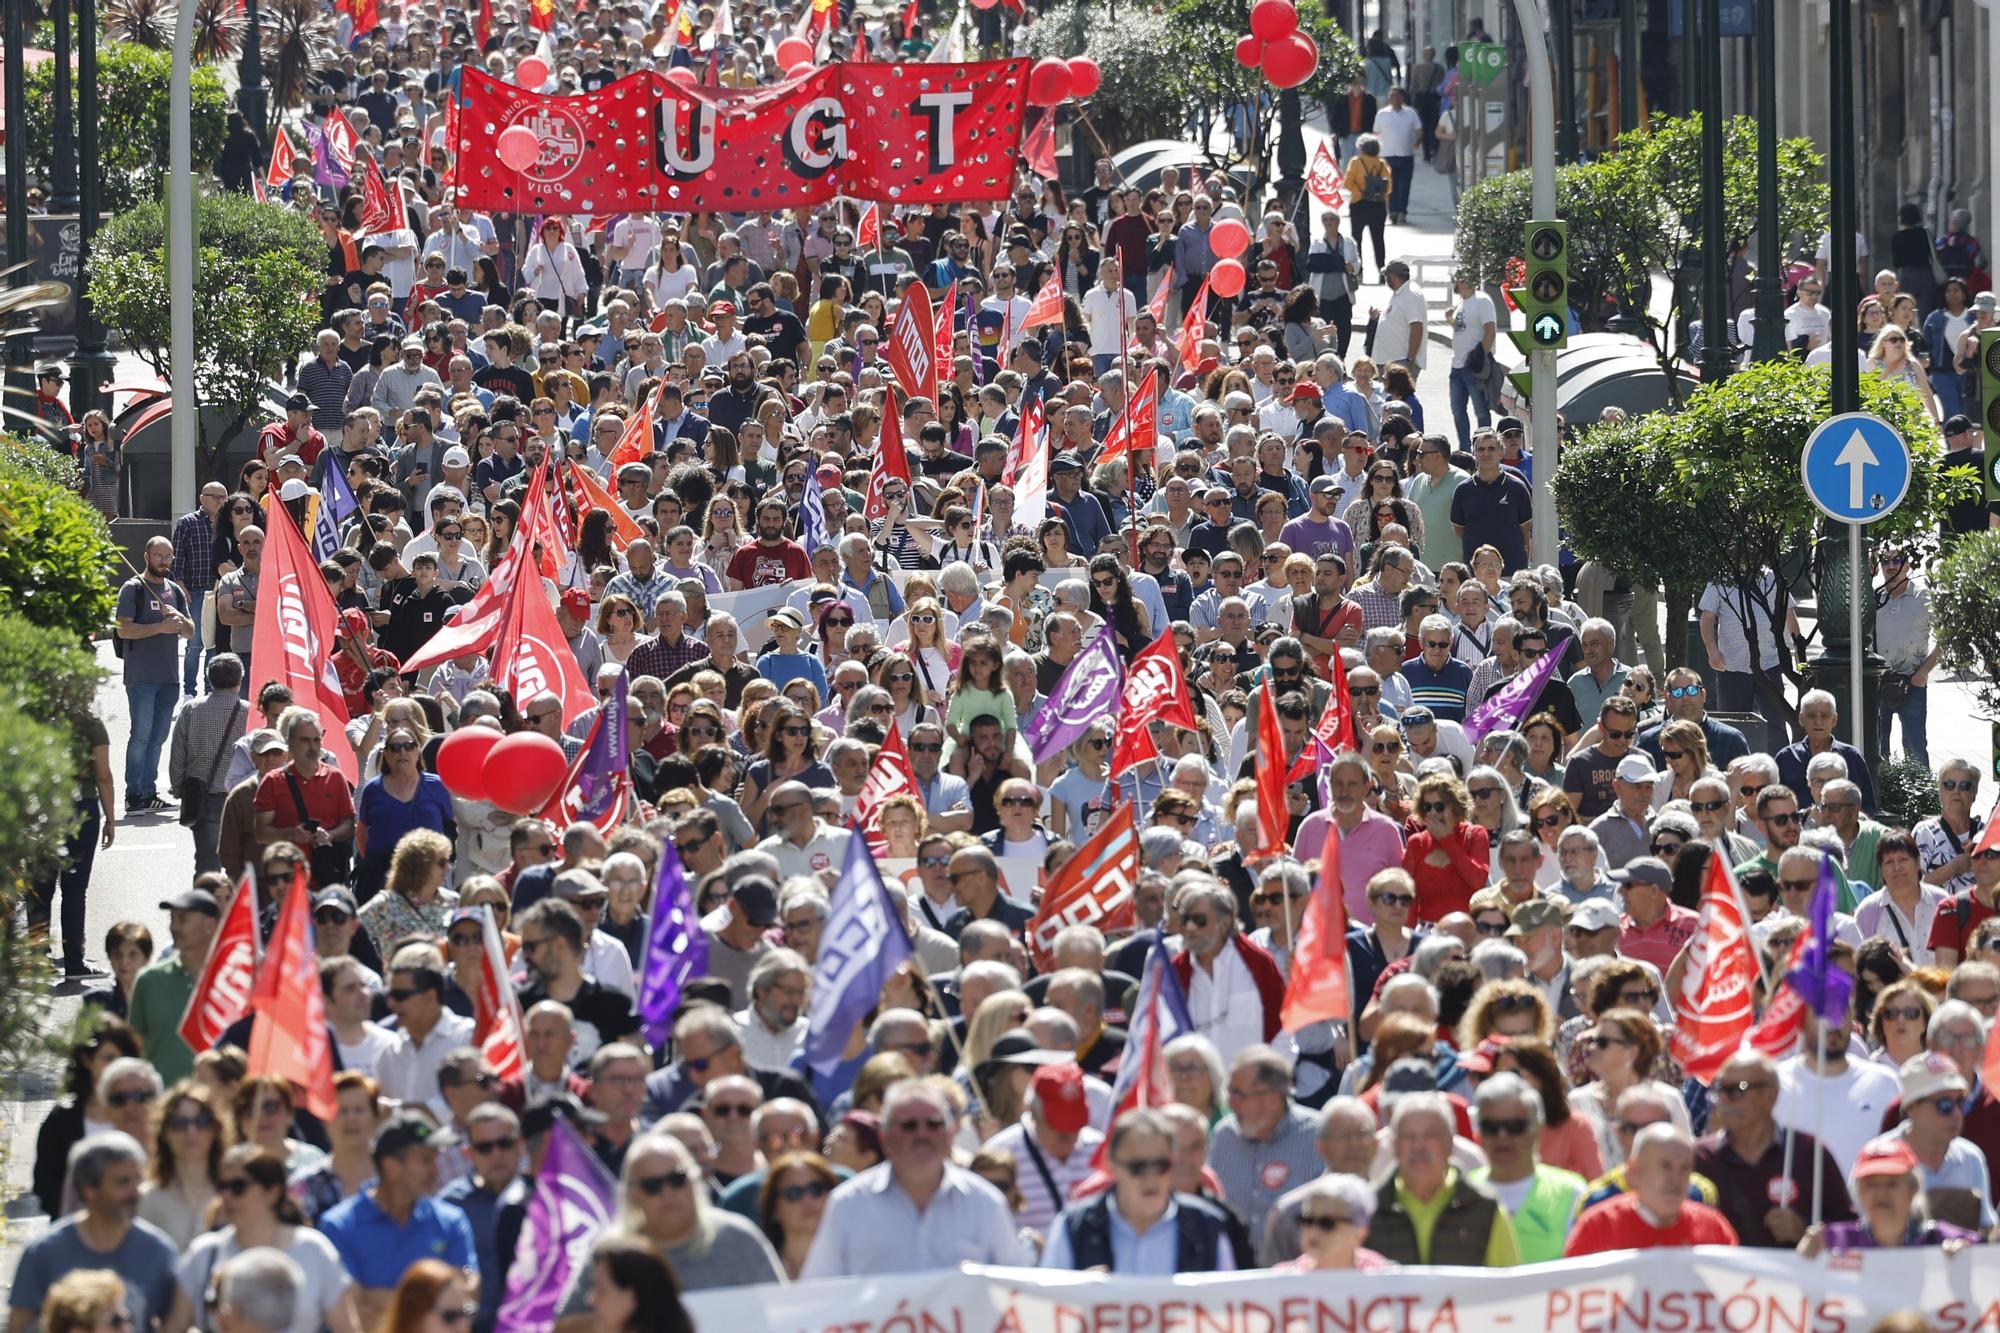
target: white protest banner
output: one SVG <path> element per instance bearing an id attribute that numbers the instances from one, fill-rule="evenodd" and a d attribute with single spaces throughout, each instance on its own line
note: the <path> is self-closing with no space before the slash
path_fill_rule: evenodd
<path id="1" fill-rule="evenodd" d="M 727 613 L 736 619 L 739 629 L 738 652 L 752 659 L 762 652 L 770 636 L 767 625 L 769 615 L 779 607 L 785 605 L 805 581 L 794 581 L 789 583 L 752 588 L 737 592 L 711 593 L 707 598 L 710 614 Z"/>
<path id="2" fill-rule="evenodd" d="M 1892 1311 L 1915 1310 L 1935 1333 L 1967 1333 L 2000 1325 L 2000 1267 L 1977 1245 L 1950 1258 L 1937 1249 L 1874 1250 L 1809 1261 L 1786 1251 L 1709 1247 L 1622 1253 L 1509 1269 L 1412 1268 L 1388 1271 L 1251 1272 L 1150 1279 L 1067 1272 L 982 1267 L 694 1292 L 683 1297 L 697 1329 L 757 1328 L 762 1333 L 1742 1333 L 1863 1333 Z"/>

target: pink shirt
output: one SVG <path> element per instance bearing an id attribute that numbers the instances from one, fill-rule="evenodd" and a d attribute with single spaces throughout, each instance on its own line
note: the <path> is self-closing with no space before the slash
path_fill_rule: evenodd
<path id="1" fill-rule="evenodd" d="M 1386 868 L 1402 866 L 1403 842 L 1398 823 L 1377 811 L 1364 808 L 1363 816 L 1353 832 L 1342 838 L 1340 850 L 1342 882 L 1347 913 L 1351 924 L 1374 925 L 1372 906 L 1367 900 L 1366 885 L 1375 874 Z M 1306 817 L 1295 840 L 1295 855 L 1304 862 L 1319 858 L 1326 840 L 1326 831 L 1330 817 L 1327 811 L 1316 811 Z"/>
<path id="2" fill-rule="evenodd" d="M 1651 928 L 1640 928 L 1628 914 L 1620 917 L 1621 933 L 1618 951 L 1623 956 L 1652 964 L 1664 975 L 1676 956 L 1698 929 L 1699 917 L 1695 911 L 1670 903 L 1666 912 Z"/>

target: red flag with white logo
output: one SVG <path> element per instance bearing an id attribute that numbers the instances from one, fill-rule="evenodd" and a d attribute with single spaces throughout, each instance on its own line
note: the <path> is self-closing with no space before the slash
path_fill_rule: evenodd
<path id="1" fill-rule="evenodd" d="M 1207 309 L 1211 283 L 1205 278 L 1195 298 L 1189 305 L 1176 345 L 1177 358 L 1183 367 L 1191 369 L 1196 365 L 1200 342 L 1205 334 Z"/>
<path id="2" fill-rule="evenodd" d="M 1322 140 L 1313 159 L 1306 183 L 1313 198 L 1326 208 L 1337 211 L 1344 206 L 1343 178 L 1339 165 L 1326 140 Z"/>
<path id="3" fill-rule="evenodd" d="M 331 1045 L 312 932 L 310 893 L 301 867 L 286 894 L 258 985 L 259 998 L 248 1051 L 247 1072 L 248 1077 L 270 1076 L 287 1080 L 301 1093 L 300 1103 L 322 1120 L 331 1121 L 336 1111 Z"/>
<path id="4" fill-rule="evenodd" d="M 1160 283 L 1148 305 L 1147 310 L 1157 325 L 1164 326 L 1168 307 L 1174 286 L 1175 270 L 1171 263 L 1163 273 Z"/>
<path id="5" fill-rule="evenodd" d="M 459 615 L 447 623 L 425 646 L 403 665 L 404 672 L 415 673 L 462 656 L 483 653 L 494 645 L 509 614 L 512 587 L 525 566 L 526 535 L 518 530 L 512 544 L 473 598 L 459 609 Z M 529 572 L 539 587 L 538 575 Z"/>
<path id="6" fill-rule="evenodd" d="M 523 1018 L 518 998 L 509 979 L 503 944 L 491 907 L 470 908 L 461 918 L 476 913 L 482 928 L 481 974 L 473 999 L 475 1024 L 473 1042 L 498 1079 L 506 1080 L 522 1073 L 526 1067 Z"/>
<path id="7" fill-rule="evenodd" d="M 871 202 L 862 210 L 857 227 L 856 243 L 859 247 L 872 248 L 879 247 L 882 241 L 880 207 L 879 203 Z"/>
<path id="8" fill-rule="evenodd" d="M 1045 887 L 1038 912 L 1028 924 L 1024 936 L 1038 970 L 1046 973 L 1055 969 L 1054 937 L 1069 925 L 1090 924 L 1107 934 L 1136 925 L 1134 893 L 1140 867 L 1138 838 L 1132 803 L 1126 800 L 1113 810 L 1099 830 L 1063 863 Z"/>
<path id="9" fill-rule="evenodd" d="M 887 516 L 888 508 L 883 489 L 889 480 L 900 479 L 907 489 L 912 482 L 908 454 L 900 432 L 900 413 L 891 395 L 883 403 L 875 462 L 871 472 L 864 512 L 865 520 L 872 525 Z"/>
<path id="10" fill-rule="evenodd" d="M 1051 324 L 1060 325 L 1064 323 L 1066 309 L 1061 270 L 1059 266 L 1052 270 L 1049 278 L 1031 304 L 1031 308 L 1020 324 L 1023 330 Z"/>
<path id="11" fill-rule="evenodd" d="M 583 516 L 592 509 L 601 509 L 611 515 L 610 534 L 613 547 L 622 552 L 631 541 L 644 536 L 644 531 L 625 512 L 591 469 L 573 461 L 570 465 L 575 494 L 577 526 L 576 535 L 580 538 Z"/>
<path id="12" fill-rule="evenodd" d="M 927 394 L 935 404 L 941 401 L 943 385 L 954 378 L 954 349 L 955 339 L 954 316 L 957 299 L 957 284 L 955 279 L 946 289 L 934 309 L 935 354 L 933 360 L 933 379 Z M 969 321 L 967 327 L 969 335 L 972 331 Z"/>
<path id="13" fill-rule="evenodd" d="M 407 226 L 406 216 L 400 216 L 400 199 L 390 191 L 371 153 L 363 155 L 362 211 L 359 220 L 359 228 L 364 234 L 373 235 Z"/>
<path id="14" fill-rule="evenodd" d="M 492 657 L 494 677 L 522 704 L 546 691 L 562 698 L 565 725 L 597 703 L 590 684 L 584 677 L 539 580 L 531 571 L 515 584 L 498 638 L 494 641 Z"/>
<path id="15" fill-rule="evenodd" d="M 246 683 L 246 698 L 257 698 L 266 684 L 276 681 L 290 688 L 295 704 L 315 710 L 323 722 L 323 755 L 353 783 L 358 779 L 359 767 L 344 730 L 348 715 L 344 688 L 334 667 L 338 613 L 327 586 L 291 514 L 283 503 L 268 504 L 264 519 L 266 537 L 255 605 L 251 677 Z"/>
<path id="16" fill-rule="evenodd" d="M 248 1012 L 258 961 L 258 938 L 254 875 L 247 867 L 219 927 L 178 1029 L 183 1040 L 195 1053 L 212 1048 L 226 1030 Z"/>
<path id="17" fill-rule="evenodd" d="M 898 723 L 892 719 L 889 731 L 869 771 L 856 801 L 854 818 L 868 838 L 871 850 L 879 857 L 886 853 L 886 840 L 881 829 L 882 807 L 893 796 L 906 793 L 917 796 L 920 790 Z"/>
<path id="18" fill-rule="evenodd" d="M 341 171 L 351 175 L 360 147 L 360 137 L 342 111 L 336 106 L 328 115 L 324 123 L 324 130 L 332 159 Z"/>
<path id="19" fill-rule="evenodd" d="M 936 337 L 935 320 L 927 290 L 921 283 L 913 283 L 907 290 L 886 332 L 883 353 L 907 397 L 929 397 L 935 389 L 935 357 Z"/>
<path id="20" fill-rule="evenodd" d="M 1723 856 L 1709 859 L 1698 911 L 1699 924 L 1691 941 L 1681 983 L 1673 997 L 1674 1025 L 1672 1051 L 1688 1073 L 1705 1082 L 1712 1078 L 1756 1024 L 1754 1001 L 1760 970 L 1746 902 Z M 1782 1039 L 1788 1045 L 1801 1010 L 1787 987 L 1766 1010 L 1773 1022 L 1772 1037 L 1789 1026 Z"/>
<path id="21" fill-rule="evenodd" d="M 1125 404 L 1107 432 L 1097 462 L 1108 462 L 1124 456 L 1133 449 L 1150 450 L 1158 448 L 1159 432 L 1158 418 L 1159 398 L 1158 375 L 1149 370 L 1143 370 L 1139 387 L 1128 395 Z"/>
<path id="22" fill-rule="evenodd" d="M 1154 642 L 1136 654 L 1129 668 L 1118 716 L 1118 730 L 1109 769 L 1114 778 L 1134 764 L 1158 756 L 1148 729 L 1155 720 L 1193 731 L 1199 724 L 1181 666 L 1178 647 L 1170 627 Z"/>
<path id="23" fill-rule="evenodd" d="M 1274 678 L 1267 675 L 1258 711 L 1257 740 L 1258 761 L 1255 778 L 1259 820 L 1260 850 L 1266 854 L 1281 854 L 1286 847 L 1289 818 L 1286 796 L 1288 769 L 1282 732 L 1278 719 Z"/>
<path id="24" fill-rule="evenodd" d="M 1320 882 L 1305 904 L 1304 914 L 1296 927 L 1281 1017 L 1281 1029 L 1294 1033 L 1316 1022 L 1351 1017 L 1352 1001 L 1345 941 L 1347 926 L 1340 867 L 1340 830 L 1330 819 L 1320 865 Z"/>
<path id="25" fill-rule="evenodd" d="M 281 128 L 274 133 L 270 159 L 264 179 L 266 190 L 275 193 L 280 191 L 292 178 L 296 150 L 288 134 Z"/>

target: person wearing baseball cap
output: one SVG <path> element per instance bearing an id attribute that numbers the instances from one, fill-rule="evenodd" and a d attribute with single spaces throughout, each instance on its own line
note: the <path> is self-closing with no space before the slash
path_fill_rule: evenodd
<path id="1" fill-rule="evenodd" d="M 1091 1126 L 1084 1072 L 1074 1060 L 1039 1066 L 1031 1078 L 1025 1112 L 1020 1120 L 994 1134 L 984 1145 L 989 1150 L 1010 1152 L 1019 1166 L 1019 1186 L 1026 1203 L 1016 1217 L 1021 1225 L 1045 1232 L 1060 1211 L 1072 1188 L 1092 1172 L 1091 1163 L 1105 1135 Z"/>
<path id="2" fill-rule="evenodd" d="M 134 981 L 128 1001 L 128 1023 L 143 1042 L 146 1056 L 167 1086 L 192 1075 L 194 1054 L 180 1034 L 181 1022 L 220 925 L 221 906 L 208 890 L 191 888 L 158 903 L 159 909 L 168 913 L 169 929 L 176 953 L 147 966 Z"/>
<path id="3" fill-rule="evenodd" d="M 1563 929 L 1565 951 L 1572 962 L 1587 957 L 1616 955 L 1619 940 L 1620 922 L 1618 909 L 1608 897 L 1592 897 L 1572 905 Z"/>
<path id="4" fill-rule="evenodd" d="M 1613 806 L 1591 820 L 1588 826 L 1597 837 L 1610 866 L 1615 869 L 1648 852 L 1650 848 L 1649 834 L 1653 799 L 1659 777 L 1649 757 L 1642 751 L 1635 750 L 1618 760 L 1613 772 Z"/>
<path id="5" fill-rule="evenodd" d="M 320 1215 L 316 1227 L 332 1244 L 359 1290 L 363 1309 L 386 1309 L 404 1273 L 421 1258 L 434 1258 L 456 1268 L 478 1269 L 478 1257 L 472 1224 L 463 1209 L 436 1197 L 439 1184 L 439 1150 L 457 1145 L 459 1138 L 419 1110 L 406 1109 L 392 1113 L 376 1132 L 371 1149 L 377 1180 Z"/>
<path id="6" fill-rule="evenodd" d="M 1822 1253 L 1874 1249 L 1942 1246 L 1952 1253 L 1978 1242 L 1981 1234 L 1991 1226 L 1992 1209 L 1983 1187 L 1978 1195 L 1980 1230 L 1974 1230 L 1934 1217 L 1939 1199 L 1936 1177 L 1907 1140 L 1892 1132 L 1863 1146 L 1850 1173 L 1859 1219 L 1834 1222 L 1808 1230 L 1797 1251 L 1809 1259 Z M 1903 1065 L 1906 1093 L 1910 1086 L 1911 1068 L 1927 1060 L 1921 1055 Z M 1921 1192 L 1925 1206 L 1920 1212 L 1916 1205 Z M 1960 1138 L 1954 1141 L 1966 1149 L 1972 1147 Z M 1937 1055 L 1947 1067 L 1951 1062 Z"/>
<path id="7" fill-rule="evenodd" d="M 1646 963 L 1664 975 L 1683 946 L 1692 938 L 1699 925 L 1698 914 L 1671 901 L 1672 872 L 1661 859 L 1647 855 L 1634 858 L 1626 866 L 1611 873 L 1610 880 L 1622 888 L 1624 901 L 1619 948 L 1620 954 Z"/>
<path id="8" fill-rule="evenodd" d="M 591 625 L 592 604 L 589 592 L 581 588 L 568 588 L 560 594 L 557 610 L 559 622 L 571 651 L 586 678 L 595 681 L 605 661 L 603 639 Z"/>
<path id="9" fill-rule="evenodd" d="M 1924 1215 L 1983 1233 L 1995 1226 L 1996 1217 L 1991 1198 L 1989 1163 L 1978 1144 L 1964 1136 L 1967 1118 L 1974 1103 L 1971 1082 L 1950 1055 L 1934 1049 L 1912 1056 L 1899 1067 L 1901 1124 L 1865 1145 L 1858 1162 L 1866 1162 L 1869 1151 L 1891 1145 L 1909 1151 L 1925 1198 Z M 1864 1188 L 1855 1199 L 1867 1221 L 1875 1220 Z M 1863 1176 L 1858 1164 L 1851 1176 L 1858 1182 Z"/>
<path id="10" fill-rule="evenodd" d="M 1138 1107 L 1119 1116 L 1112 1129 L 1106 1155 L 1112 1187 L 1064 1210 L 1054 1221 L 1040 1265 L 1045 1268 L 1161 1277 L 1183 1272 L 1230 1271 L 1236 1266 L 1229 1235 L 1230 1219 L 1217 1204 L 1173 1189 L 1176 1122 L 1155 1109 Z"/>

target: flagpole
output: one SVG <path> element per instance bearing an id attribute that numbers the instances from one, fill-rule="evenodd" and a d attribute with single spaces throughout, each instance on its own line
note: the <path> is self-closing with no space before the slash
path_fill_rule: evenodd
<path id="1" fill-rule="evenodd" d="M 1816 1148 L 1813 1164 L 1813 1191 L 1811 1209 L 1811 1224 L 1817 1228 L 1822 1222 L 1824 1173 L 1826 1154 L 1824 1150 L 1824 1091 L 1822 1083 L 1816 1093 Z M 1815 1025 L 1817 1034 L 1815 1075 L 1817 1083 L 1823 1074 L 1827 1049 L 1826 1018 L 1816 1012 Z"/>
<path id="2" fill-rule="evenodd" d="M 1126 432 L 1126 457 L 1128 480 L 1128 512 L 1127 516 L 1129 565 L 1136 568 L 1138 564 L 1138 537 L 1136 503 L 1137 442 L 1133 439 L 1133 428 L 1138 423 L 1135 415 Z M 1130 367 L 1130 338 L 1127 326 L 1126 301 L 1129 294 L 1121 267 L 1117 288 L 1119 333 L 1119 353 L 1126 412 L 1131 414 L 1134 401 L 1134 389 Z M 1147 447 L 1156 447 L 1150 440 Z"/>

